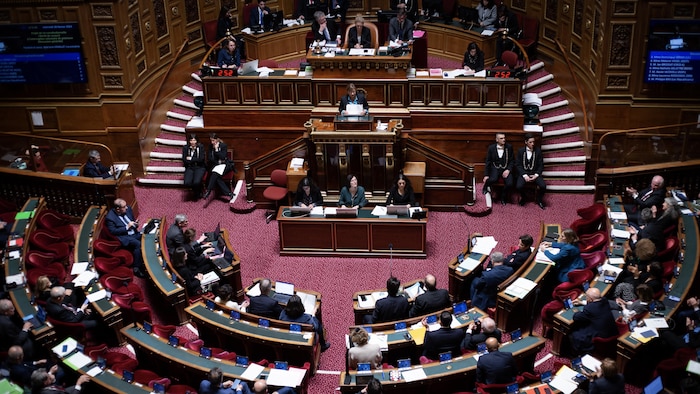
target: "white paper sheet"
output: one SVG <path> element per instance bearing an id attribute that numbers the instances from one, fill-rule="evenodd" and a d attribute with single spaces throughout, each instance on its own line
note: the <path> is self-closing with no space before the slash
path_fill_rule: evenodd
<path id="1" fill-rule="evenodd" d="M 614 238 L 616 238 L 629 239 L 631 235 L 627 230 L 614 229 L 614 227 L 611 231 L 611 236 Z"/>
<path id="2" fill-rule="evenodd" d="M 497 246 L 498 243 L 493 236 L 489 236 L 485 237 L 476 237 L 477 243 L 472 247 L 472 252 L 481 254 L 485 255 L 489 255 L 493 249 Z"/>
<path id="3" fill-rule="evenodd" d="M 647 327 L 652 328 L 667 328 L 669 327 L 667 322 L 666 319 L 659 317 L 655 317 L 657 318 L 648 318 L 644 319 L 644 322 Z"/>
<path id="4" fill-rule="evenodd" d="M 248 298 L 249 297 L 253 297 L 261 295 L 260 284 L 258 281 L 251 289 L 247 291 Z"/>
<path id="5" fill-rule="evenodd" d="M 106 298 L 107 294 L 106 288 L 95 292 L 87 295 L 86 297 L 89 302 L 94 302 Z"/>
<path id="6" fill-rule="evenodd" d="M 346 107 L 345 111 L 347 115 L 360 115 L 364 109 L 362 104 L 347 104 Z"/>
<path id="7" fill-rule="evenodd" d="M 62 342 L 56 346 L 52 348 L 52 351 L 61 358 L 70 353 L 77 347 L 77 341 L 74 339 L 69 337 Z"/>
<path id="8" fill-rule="evenodd" d="M 260 374 L 264 369 L 264 367 L 260 365 L 256 364 L 252 363 L 254 364 L 249 364 L 249 365 L 246 369 L 241 375 L 241 379 L 249 381 L 253 381 L 257 379 Z"/>
<path id="9" fill-rule="evenodd" d="M 88 262 L 77 262 L 72 265 L 71 271 L 71 275 L 78 275 L 82 273 L 88 268 L 89 264 Z"/>
<path id="10" fill-rule="evenodd" d="M 474 259 L 470 257 L 468 257 L 461 263 L 460 263 L 458 267 L 467 270 L 471 270 L 475 269 L 480 263 L 481 265 L 481 261 Z"/>
<path id="11" fill-rule="evenodd" d="M 610 219 L 615 220 L 627 220 L 627 217 L 626 212 L 622 211 L 609 211 L 608 214 Z"/>
<path id="12" fill-rule="evenodd" d="M 374 207 L 371 213 L 371 215 L 378 216 L 382 216 L 387 215 L 387 209 L 386 207 L 377 205 L 377 206 Z"/>
<path id="13" fill-rule="evenodd" d="M 295 387 L 301 385 L 305 375 L 306 371 L 305 369 L 302 369 L 290 367 L 288 370 L 276 369 L 271 369 L 266 381 L 268 385 L 274 386 L 291 387 Z"/>
<path id="14" fill-rule="evenodd" d="M 88 356 L 81 352 L 77 352 L 66 359 L 63 362 L 74 370 L 80 369 L 94 361 Z"/>
<path id="15" fill-rule="evenodd" d="M 94 367 L 87 371 L 86 374 L 92 377 L 94 377 L 103 372 L 103 370 L 98 366 L 94 366 Z"/>
<path id="16" fill-rule="evenodd" d="M 77 276 L 72 282 L 77 286 L 81 287 L 85 286 L 93 279 L 97 277 L 97 273 L 92 271 L 84 271 L 84 272 Z"/>
<path id="17" fill-rule="evenodd" d="M 407 382 L 411 382 L 426 379 L 427 377 L 423 368 L 414 368 L 416 369 L 405 370 L 401 372 L 403 379 Z"/>
<path id="18" fill-rule="evenodd" d="M 585 354 L 581 359 L 582 363 L 584 367 L 591 371 L 597 371 L 597 369 L 602 365 L 601 361 L 592 356 L 588 354 Z"/>
<path id="19" fill-rule="evenodd" d="M 224 164 L 218 164 L 220 165 L 216 165 L 212 170 L 212 172 L 216 173 L 221 176 L 222 176 L 225 170 L 226 165 Z"/>

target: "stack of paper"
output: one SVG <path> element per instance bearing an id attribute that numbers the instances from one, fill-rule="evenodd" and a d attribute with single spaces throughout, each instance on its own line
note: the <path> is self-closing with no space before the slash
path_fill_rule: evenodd
<path id="1" fill-rule="evenodd" d="M 387 335 L 383 334 L 379 334 L 371 333 L 369 335 L 369 339 L 368 343 L 373 343 L 379 345 L 380 349 L 383 351 L 388 351 L 388 346 Z"/>
<path id="2" fill-rule="evenodd" d="M 626 221 L 627 217 L 626 212 L 622 211 L 610 211 L 609 210 L 608 215 L 611 220 L 615 220 Z"/>
<path id="3" fill-rule="evenodd" d="M 313 314 L 314 312 L 316 307 L 316 303 L 317 299 L 315 295 L 299 291 L 296 291 L 296 295 L 300 297 L 304 306 L 305 310 L 306 313 L 314 315 Z"/>
<path id="4" fill-rule="evenodd" d="M 496 247 L 498 243 L 493 236 L 488 236 L 484 237 L 480 237 L 474 238 L 476 240 L 476 244 L 472 246 L 471 252 L 478 253 L 484 255 L 490 255 L 491 251 Z"/>
<path id="5" fill-rule="evenodd" d="M 631 235 L 629 231 L 621 229 L 612 228 L 611 231 L 611 237 L 616 238 L 629 239 Z"/>
<path id="6" fill-rule="evenodd" d="M 378 292 L 374 292 L 370 294 L 363 294 L 358 297 L 358 306 L 361 308 L 374 308 L 377 300 L 387 297 L 389 293 L 382 291 Z"/>
<path id="7" fill-rule="evenodd" d="M 637 340 L 642 343 L 645 343 L 651 340 L 651 339 L 659 336 L 658 332 L 655 328 L 645 327 L 635 327 L 632 333 L 631 332 L 631 337 Z"/>
<path id="8" fill-rule="evenodd" d="M 427 377 L 425 371 L 421 368 L 414 368 L 416 369 L 405 370 L 401 372 L 402 378 L 407 382 L 411 382 L 426 379 Z"/>
<path id="9" fill-rule="evenodd" d="M 411 299 L 418 297 L 417 296 L 422 294 L 426 292 L 425 291 L 423 287 L 421 286 L 421 282 L 415 282 L 414 284 L 404 289 L 404 292 L 408 295 L 410 300 Z"/>
<path id="10" fill-rule="evenodd" d="M 554 265 L 556 264 L 543 252 L 545 251 L 538 251 L 536 255 L 535 260 L 537 263 L 540 263 Z M 558 254 L 560 249 L 556 248 L 549 248 L 545 250 L 547 250 L 552 254 L 556 255 L 557 254 Z"/>
<path id="11" fill-rule="evenodd" d="M 304 378 L 306 373 L 306 369 L 305 369 L 291 367 L 287 370 L 279 369 L 271 369 L 269 374 L 267 378 L 267 385 L 286 387 L 295 387 L 300 386 Z"/>
<path id="12" fill-rule="evenodd" d="M 291 168 L 298 169 L 302 168 L 304 164 L 304 158 L 293 158 L 291 161 L 290 166 Z M 289 71 L 297 71 L 295 70 L 286 70 Z M 285 75 L 287 75 L 286 73 L 285 71 Z"/>
<path id="13" fill-rule="evenodd" d="M 530 280 L 525 278 L 519 277 L 510 285 L 505 289 L 505 293 L 509 295 L 523 299 L 532 289 L 536 287 L 536 283 Z"/>
<path id="14" fill-rule="evenodd" d="M 459 264 L 458 268 L 469 271 L 473 270 L 481 264 L 481 261 L 470 257 L 467 257 L 463 262 Z"/>
<path id="15" fill-rule="evenodd" d="M 562 366 L 553 379 L 549 384 L 551 386 L 565 394 L 569 394 L 576 390 L 578 386 L 574 379 L 577 374 L 578 373 L 567 366 Z"/>

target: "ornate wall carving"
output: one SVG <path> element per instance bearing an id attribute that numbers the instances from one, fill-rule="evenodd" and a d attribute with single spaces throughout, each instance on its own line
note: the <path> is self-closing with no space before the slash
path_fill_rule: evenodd
<path id="1" fill-rule="evenodd" d="M 621 16 L 624 15 L 634 15 L 636 12 L 636 2 L 626 1 L 619 2 L 615 2 L 613 5 L 613 14 Z"/>
<path id="2" fill-rule="evenodd" d="M 695 4 L 677 4 L 679 5 L 674 5 L 673 13 L 674 17 L 687 18 L 692 18 L 695 14 Z"/>
<path id="3" fill-rule="evenodd" d="M 103 67 L 111 68 L 120 66 L 118 49 L 116 43 L 116 34 L 113 26 L 96 26 L 96 33 L 100 55 L 101 65 Z"/>
<path id="4" fill-rule="evenodd" d="M 96 19 L 113 19 L 114 16 L 111 4 L 92 4 L 92 17 Z"/>
<path id="5" fill-rule="evenodd" d="M 609 66 L 630 66 L 630 52 L 631 40 L 633 32 L 633 25 L 629 24 L 612 24 L 612 29 Z"/>
<path id="6" fill-rule="evenodd" d="M 133 13 L 130 17 L 130 25 L 132 34 L 134 53 L 137 54 L 141 53 L 143 50 L 143 43 L 141 31 L 140 20 L 139 16 L 138 11 Z"/>
<path id="7" fill-rule="evenodd" d="M 109 89 L 119 88 L 123 88 L 122 76 L 120 75 L 104 75 L 102 76 L 103 80 L 103 87 Z"/>
<path id="8" fill-rule="evenodd" d="M 43 22 L 44 21 L 57 21 L 58 19 L 58 13 L 57 9 L 53 8 L 49 9 L 45 8 L 39 10 L 39 20 Z"/>
<path id="9" fill-rule="evenodd" d="M 199 11 L 198 2 L 195 0 L 185 0 L 185 6 L 186 22 L 187 24 L 195 22 L 200 19 L 199 15 Z"/>
<path id="10" fill-rule="evenodd" d="M 629 75 L 608 75 L 607 78 L 607 85 L 606 83 L 608 89 L 629 89 Z"/>
<path id="11" fill-rule="evenodd" d="M 153 5 L 153 10 L 155 18 L 156 25 L 157 37 L 160 38 L 168 34 L 167 18 L 166 17 L 164 4 L 163 0 L 154 0 Z"/>

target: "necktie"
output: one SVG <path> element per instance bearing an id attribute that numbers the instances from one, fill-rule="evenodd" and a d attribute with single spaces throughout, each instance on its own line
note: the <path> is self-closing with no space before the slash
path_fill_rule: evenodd
<path id="1" fill-rule="evenodd" d="M 260 9 L 259 14 L 259 24 L 262 25 L 263 23 L 263 11 L 264 10 Z"/>

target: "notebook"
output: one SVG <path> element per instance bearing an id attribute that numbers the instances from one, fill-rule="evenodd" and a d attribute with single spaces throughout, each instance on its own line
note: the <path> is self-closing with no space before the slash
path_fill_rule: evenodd
<path id="1" fill-rule="evenodd" d="M 285 282 L 277 281 L 275 285 L 275 294 L 273 297 L 274 299 L 283 304 L 287 303 L 292 295 L 294 295 L 294 285 L 290 283 Z"/>

